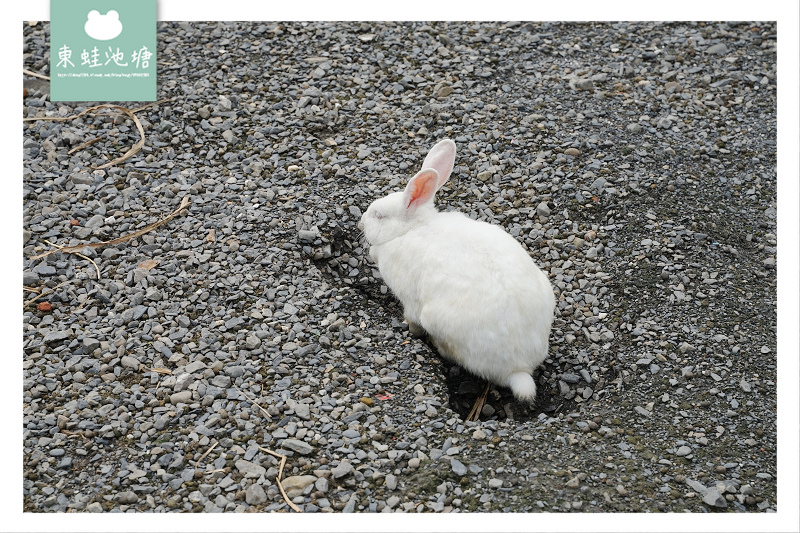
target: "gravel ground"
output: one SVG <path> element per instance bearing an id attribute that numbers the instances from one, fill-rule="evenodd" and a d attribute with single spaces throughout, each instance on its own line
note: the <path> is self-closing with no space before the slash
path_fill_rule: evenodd
<path id="1" fill-rule="evenodd" d="M 172 100 L 137 112 L 147 137 L 140 153 L 103 171 L 90 168 L 123 153 L 139 139 L 135 124 L 122 114 L 95 112 L 67 122 L 24 122 L 24 286 L 49 292 L 23 312 L 23 510 L 37 512 L 290 511 L 277 486 L 280 461 L 266 450 L 287 456 L 282 479 L 290 500 L 305 512 L 625 511 L 772 512 L 778 510 L 776 456 L 776 28 L 774 23 L 159 23 L 159 97 Z M 534 374 L 540 390 L 534 407 L 517 404 L 506 389 L 494 389 L 478 423 L 462 421 L 483 383 L 439 357 L 431 345 L 410 336 L 398 306 L 368 258 L 355 223 L 372 200 L 403 186 L 434 142 L 449 136 L 459 144 L 455 170 L 437 203 L 504 227 L 524 245 L 552 281 L 558 300 L 549 358 Z M 29 258 L 52 247 L 115 239 L 143 228 L 177 209 L 183 197 L 192 202 L 178 217 L 132 241 L 34 260 Z M 25 117 L 72 115 L 87 106 L 49 101 L 47 82 L 28 78 Z M 24 26 L 24 68 L 48 74 L 49 25 L 40 23 Z M 68 151 L 97 136 L 101 140 L 70 155 Z"/>

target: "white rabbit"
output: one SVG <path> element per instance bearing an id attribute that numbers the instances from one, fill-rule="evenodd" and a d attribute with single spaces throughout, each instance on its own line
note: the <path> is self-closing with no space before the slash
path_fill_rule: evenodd
<path id="1" fill-rule="evenodd" d="M 434 194 L 447 180 L 454 166 L 456 144 L 447 138 L 434 146 L 424 160 L 421 171 L 412 178 L 403 192 L 396 192 L 373 202 L 362 216 L 359 225 L 371 247 L 369 253 L 385 282 L 403 305 L 405 318 L 413 335 L 427 332 L 439 352 L 469 371 L 492 383 L 510 388 L 518 400 L 533 402 L 537 388 L 530 373 L 547 358 L 549 336 L 554 316 L 555 299 L 551 284 L 520 244 L 500 227 L 471 219 L 458 212 L 438 212 L 433 204 Z"/>

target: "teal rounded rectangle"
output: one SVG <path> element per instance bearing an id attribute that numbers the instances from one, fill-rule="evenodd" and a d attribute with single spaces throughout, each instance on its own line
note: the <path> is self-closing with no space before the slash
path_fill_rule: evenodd
<path id="1" fill-rule="evenodd" d="M 156 101 L 156 0 L 51 0 L 50 25 L 50 101 Z"/>

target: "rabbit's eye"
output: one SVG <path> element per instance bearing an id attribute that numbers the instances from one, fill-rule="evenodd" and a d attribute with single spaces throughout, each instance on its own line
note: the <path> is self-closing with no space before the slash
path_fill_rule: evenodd
<path id="1" fill-rule="evenodd" d="M 384 218 L 384 215 L 381 213 L 377 211 L 374 212 L 374 217 L 379 220 Z"/>

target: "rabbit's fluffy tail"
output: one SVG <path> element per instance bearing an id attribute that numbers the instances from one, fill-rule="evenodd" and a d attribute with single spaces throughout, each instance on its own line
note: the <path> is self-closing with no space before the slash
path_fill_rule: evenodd
<path id="1" fill-rule="evenodd" d="M 508 377 L 508 385 L 517 399 L 521 401 L 534 402 L 536 395 L 536 385 L 531 375 L 526 372 L 515 372 Z"/>

